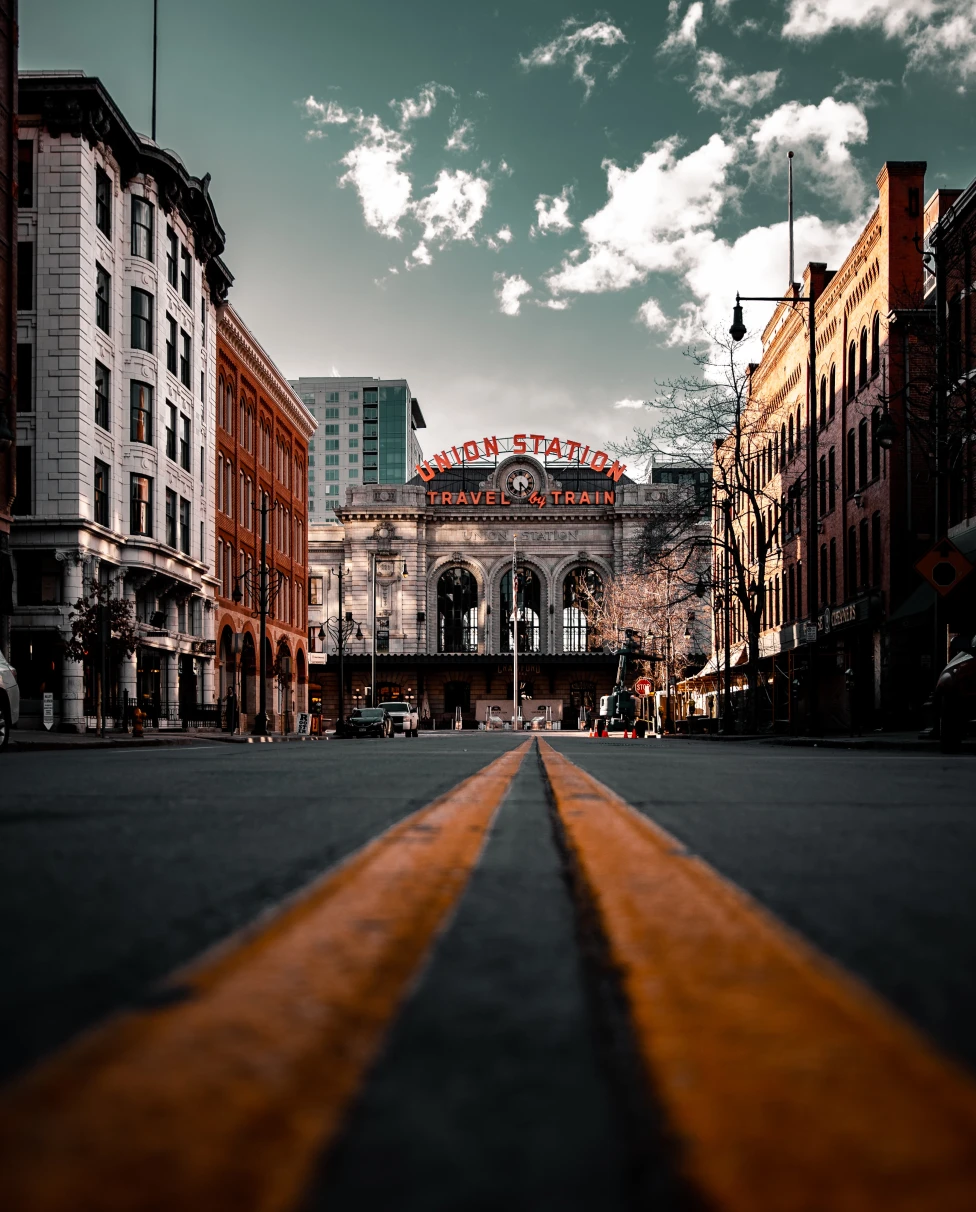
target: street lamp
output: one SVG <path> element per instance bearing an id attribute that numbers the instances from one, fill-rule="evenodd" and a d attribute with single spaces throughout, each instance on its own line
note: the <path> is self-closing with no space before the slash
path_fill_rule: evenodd
<path id="1" fill-rule="evenodd" d="M 770 296 L 742 297 L 737 292 L 732 321 L 729 331 L 734 342 L 739 343 L 746 335 L 742 306 L 743 301 L 754 301 L 797 304 L 805 302 L 808 306 L 809 352 L 809 371 L 807 433 L 808 550 L 807 575 L 808 617 L 811 624 L 815 624 L 819 597 L 817 560 L 815 556 L 817 548 L 817 517 L 816 484 L 817 440 L 816 407 L 817 365 L 815 307 L 816 300 L 811 272 L 808 296 L 800 296 L 791 280 L 790 285 L 793 293 L 788 296 Z M 808 701 L 811 732 L 817 732 L 819 716 L 817 666 L 817 634 L 814 628 L 810 642 L 811 671 Z M 792 229 L 792 189 L 791 185 L 790 204 L 790 275 L 792 280 L 793 262 Z"/>
<path id="2" fill-rule="evenodd" d="M 259 709 L 252 727 L 252 735 L 267 735 L 267 618 L 283 585 L 283 573 L 277 570 L 275 586 L 271 586 L 267 561 L 268 515 L 278 508 L 277 500 L 269 506 L 268 495 L 263 493 L 259 511 L 261 518 L 260 543 L 260 565 L 258 570 L 250 569 L 235 578 L 232 599 L 238 606 L 243 600 L 242 585 L 246 584 L 251 592 L 257 592 L 259 616 Z"/>
<path id="3" fill-rule="evenodd" d="M 879 446 L 886 451 L 891 449 L 897 439 L 898 433 L 897 428 L 886 408 L 878 423 L 875 436 Z"/>

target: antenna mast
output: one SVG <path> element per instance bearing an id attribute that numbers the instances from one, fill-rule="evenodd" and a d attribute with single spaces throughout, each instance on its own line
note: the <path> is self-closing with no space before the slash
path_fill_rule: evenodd
<path id="1" fill-rule="evenodd" d="M 792 163 L 794 155 L 793 151 L 788 151 L 788 221 L 789 243 L 789 290 L 793 290 L 795 278 L 794 253 L 794 218 L 793 195 L 793 167 Z"/>

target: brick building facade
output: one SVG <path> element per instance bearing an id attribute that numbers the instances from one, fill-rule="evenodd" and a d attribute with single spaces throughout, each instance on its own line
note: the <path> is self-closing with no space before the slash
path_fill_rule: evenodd
<path id="1" fill-rule="evenodd" d="M 269 730 L 292 730 L 295 713 L 307 709 L 306 609 L 308 580 L 308 445 L 317 425 L 314 418 L 229 304 L 220 309 L 217 336 L 215 569 L 217 582 L 217 648 L 220 698 L 225 725 L 247 730 L 259 708 L 259 623 L 258 616 L 262 502 L 267 502 L 267 559 L 271 597 L 267 631 L 267 703 Z"/>
<path id="2" fill-rule="evenodd" d="M 931 593 L 914 566 L 946 529 L 935 515 L 935 478 L 930 447 L 936 342 L 931 290 L 923 264 L 924 162 L 888 162 L 878 175 L 878 206 L 839 269 L 810 263 L 796 294 L 815 297 L 816 381 L 811 386 L 807 305 L 779 304 L 763 333 L 762 361 L 749 367 L 746 475 L 768 503 L 761 517 L 739 496 L 730 501 L 731 526 L 762 604 L 760 688 L 761 719 L 775 727 L 802 727 L 810 720 L 812 679 L 816 680 L 817 725 L 827 731 L 921 725 L 925 700 L 945 659 L 945 634 L 932 626 Z M 730 664 L 744 664 L 747 629 L 744 611 L 732 594 Z M 810 571 L 813 560 L 817 590 L 816 610 L 809 610 Z M 815 425 L 816 459 L 808 468 L 808 428 Z M 816 546 L 811 551 L 809 503 L 812 479 Z M 714 516 L 716 547 L 726 518 L 718 507 Z M 720 599 L 715 650 L 724 649 Z M 717 447 L 716 462 L 729 457 L 729 443 Z M 715 580 L 722 587 L 723 570 L 717 566 Z"/>
<path id="3" fill-rule="evenodd" d="M 15 175 L 14 159 L 20 149 L 15 137 L 17 104 L 17 0 L 0 0 L 0 130 L 3 134 L 0 150 L 0 652 L 8 656 L 8 625 L 13 606 L 13 574 L 9 548 L 9 537 L 15 488 L 16 450 L 14 443 L 16 424 L 14 395 L 16 376 L 16 262 L 18 187 L 21 183 Z"/>

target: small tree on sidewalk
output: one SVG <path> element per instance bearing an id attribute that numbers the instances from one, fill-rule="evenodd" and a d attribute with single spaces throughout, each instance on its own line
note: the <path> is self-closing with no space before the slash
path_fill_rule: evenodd
<path id="1" fill-rule="evenodd" d="M 92 585 L 88 593 L 74 603 L 71 616 L 71 638 L 65 643 L 65 654 L 70 659 L 81 662 L 91 660 L 93 665 L 95 692 L 96 723 L 99 733 L 103 728 L 105 686 L 103 682 L 109 668 L 116 666 L 133 654 L 141 643 L 135 624 L 130 600 L 113 596 L 111 585 L 97 583 Z"/>

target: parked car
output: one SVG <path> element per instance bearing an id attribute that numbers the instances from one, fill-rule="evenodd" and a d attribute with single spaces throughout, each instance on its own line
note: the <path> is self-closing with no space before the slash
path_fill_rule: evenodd
<path id="1" fill-rule="evenodd" d="M 391 718 L 393 726 L 395 732 L 401 732 L 407 737 L 419 737 L 419 712 L 406 701 L 390 701 L 379 703 L 378 708 L 386 711 Z"/>
<path id="2" fill-rule="evenodd" d="M 0 652 L 0 750 L 4 749 L 9 743 L 12 728 L 16 725 L 19 719 L 20 695 L 15 670 Z"/>
<path id="3" fill-rule="evenodd" d="M 347 720 L 347 732 L 352 737 L 376 737 L 391 738 L 393 734 L 393 723 L 389 714 L 381 707 L 375 708 L 355 708 Z"/>
<path id="4" fill-rule="evenodd" d="M 950 648 L 950 660 L 938 679 L 933 697 L 934 717 L 943 753 L 957 751 L 976 717 L 976 635 L 953 637 Z"/>

